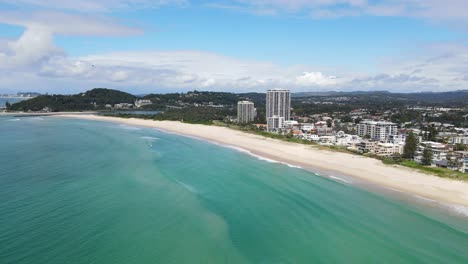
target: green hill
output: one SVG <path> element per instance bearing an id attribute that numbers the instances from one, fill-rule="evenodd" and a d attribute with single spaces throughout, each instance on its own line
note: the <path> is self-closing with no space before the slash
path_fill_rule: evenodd
<path id="1" fill-rule="evenodd" d="M 43 95 L 24 101 L 19 102 L 12 105 L 7 110 L 16 111 L 39 111 L 45 108 L 49 108 L 50 111 L 58 112 L 59 111 L 76 111 L 95 110 L 104 109 L 106 104 L 130 103 L 134 103 L 136 96 L 120 91 L 103 88 L 96 88 L 86 92 L 74 95 Z"/>

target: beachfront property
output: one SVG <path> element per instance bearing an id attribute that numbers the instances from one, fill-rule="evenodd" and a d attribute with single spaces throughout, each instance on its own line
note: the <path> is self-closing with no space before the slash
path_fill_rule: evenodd
<path id="1" fill-rule="evenodd" d="M 249 123 L 253 122 L 256 115 L 256 110 L 254 107 L 254 103 L 249 101 L 239 101 L 237 105 L 237 122 L 240 123 Z"/>
<path id="2" fill-rule="evenodd" d="M 403 154 L 404 143 L 395 144 L 393 143 L 380 142 L 371 140 L 363 140 L 356 144 L 356 146 L 357 150 L 362 153 L 368 153 L 378 155 L 376 156 L 388 157 L 396 155 L 400 155 Z"/>
<path id="3" fill-rule="evenodd" d="M 267 118 L 267 130 L 270 131 L 276 131 L 280 129 L 284 128 L 284 117 L 281 117 L 277 115 L 273 115 L 273 116 Z"/>
<path id="4" fill-rule="evenodd" d="M 442 161 L 447 160 L 447 156 L 449 151 L 449 149 L 447 145 L 442 143 L 429 141 L 423 141 L 418 145 L 414 160 L 419 163 L 421 163 L 423 159 L 423 153 L 425 148 L 429 149 L 432 153 L 432 164 L 435 164 Z"/>
<path id="5" fill-rule="evenodd" d="M 373 139 L 382 140 L 386 140 L 392 135 L 397 135 L 398 131 L 398 127 L 397 124 L 391 122 L 379 121 L 378 122 L 369 120 L 365 120 L 357 125 L 357 132 L 358 136 L 365 137 L 367 136 Z"/>
<path id="6" fill-rule="evenodd" d="M 291 102 L 290 91 L 281 89 L 276 89 L 272 90 L 268 90 L 266 96 L 266 115 L 267 125 L 268 131 L 273 131 L 284 128 L 284 122 L 290 120 L 290 114 Z"/>

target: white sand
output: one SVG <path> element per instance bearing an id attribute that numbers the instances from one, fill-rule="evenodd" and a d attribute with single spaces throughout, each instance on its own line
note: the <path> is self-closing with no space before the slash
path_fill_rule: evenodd
<path id="1" fill-rule="evenodd" d="M 64 115 L 64 116 L 83 119 L 119 122 L 131 125 L 150 127 L 216 142 L 245 149 L 256 155 L 298 166 L 308 169 L 326 171 L 357 178 L 376 185 L 445 203 L 468 206 L 468 183 L 450 179 L 446 179 L 421 173 L 405 167 L 394 165 L 386 165 L 376 159 L 350 154 L 317 149 L 313 146 L 286 142 L 243 132 L 223 127 L 189 124 L 173 121 L 157 121 L 138 119 L 128 119 L 90 115 Z"/>

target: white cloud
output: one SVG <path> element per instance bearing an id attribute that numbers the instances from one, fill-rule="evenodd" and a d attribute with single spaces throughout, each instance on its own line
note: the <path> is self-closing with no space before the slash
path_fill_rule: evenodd
<path id="1" fill-rule="evenodd" d="M 226 3 L 219 3 L 211 6 L 221 8 L 228 8 L 234 10 L 249 12 L 256 14 L 268 15 L 285 14 L 293 14 L 308 15 L 315 19 L 344 17 L 365 15 L 378 16 L 394 16 L 420 18 L 438 21 L 468 21 L 468 6 L 466 0 L 447 0 L 443 1 L 437 0 L 385 0 L 381 1 L 359 0 L 258 0 L 237 0 L 237 1 Z"/>
<path id="2" fill-rule="evenodd" d="M 7 69 L 12 68 L 16 69 L 21 68 L 27 68 L 41 62 L 43 60 L 55 54 L 61 53 L 61 50 L 53 44 L 52 35 L 48 29 L 39 27 L 31 27 L 26 30 L 20 38 L 16 41 L 7 42 L 7 44 L 2 51 L 0 49 L 0 69 Z"/>
<path id="3" fill-rule="evenodd" d="M 296 77 L 296 83 L 301 86 L 322 85 L 333 85 L 338 83 L 336 77 L 334 76 L 326 76 L 321 72 L 303 72 L 301 75 Z"/>
<path id="4" fill-rule="evenodd" d="M 39 29 L 43 31 L 47 31 L 54 34 L 65 35 L 94 36 L 129 36 L 143 33 L 140 29 L 134 28 L 120 24 L 115 20 L 99 16 L 80 15 L 57 12 L 35 12 L 31 13 L 19 12 L 0 12 L 0 23 L 23 26 L 30 29 Z"/>
<path id="5" fill-rule="evenodd" d="M 15 40 L 3 40 L 0 46 L 0 69 L 6 69 L 25 70 L 31 67 L 36 67 L 41 63 L 55 56 L 63 56 L 64 52 L 54 44 L 53 39 L 54 35 L 68 35 L 99 36 L 124 36 L 138 34 L 140 30 L 118 24 L 108 19 L 97 17 L 91 17 L 52 12 L 39 12 L 26 15 L 22 13 L 10 12 L 0 12 L 0 23 L 24 26 L 25 30 L 19 39 Z"/>
<path id="6" fill-rule="evenodd" d="M 386 90 L 399 91 L 448 90 L 468 88 L 468 47 L 463 45 L 441 45 L 430 47 L 416 54 L 407 54 L 403 57 L 383 62 L 376 71 L 381 74 L 357 73 L 350 71 L 333 72 L 314 65 L 281 66 L 268 61 L 246 60 L 203 51 L 136 51 L 89 55 L 77 58 L 67 56 L 64 51 L 55 45 L 53 39 L 55 35 L 79 36 L 127 36 L 142 33 L 139 29 L 122 25 L 115 21 L 104 17 L 55 12 L 38 12 L 30 13 L 0 12 L 0 23 L 4 23 L 24 26 L 25 30 L 21 37 L 16 40 L 0 40 L 0 92 L 14 86 L 21 90 L 51 89 L 57 92 L 76 92 L 99 86 L 105 86 L 124 89 L 133 92 L 150 92 L 159 88 L 180 90 L 199 89 L 207 90 L 260 91 L 273 87 L 283 87 L 298 91 L 325 90 Z M 453 7 L 444 7 L 432 0 L 425 1 L 413 0 L 404 1 L 394 0 L 386 1 L 379 5 L 373 5 L 363 0 L 321 0 L 313 1 L 299 0 L 295 1 L 274 0 L 270 1 L 241 1 L 241 8 L 249 7 L 265 14 L 281 12 L 302 12 L 320 17 L 356 16 L 365 13 L 377 15 L 399 15 L 446 19 L 448 15 L 437 14 L 434 8 L 450 11 Z M 22 0 L 18 2 L 36 5 L 56 5 L 58 9 L 108 10 L 133 4 L 142 6 L 148 1 L 109 1 L 99 2 L 83 1 L 63 1 L 52 2 L 29 0 Z M 460 8 L 450 16 L 454 19 L 461 18 L 465 6 L 459 6 L 460 1 L 450 0 L 452 5 Z M 186 1 L 156 1 L 156 4 L 182 3 Z M 74 88 L 60 88 L 72 84 Z M 136 90 L 128 90 L 132 87 Z"/>
<path id="7" fill-rule="evenodd" d="M 430 47 L 417 54 L 405 54 L 400 58 L 395 58 L 381 63 L 378 70 L 381 74 L 356 73 L 349 71 L 330 73 L 317 66 L 305 65 L 281 66 L 270 62 L 238 59 L 214 53 L 198 51 L 139 51 L 89 55 L 77 58 L 69 57 L 52 42 L 52 30 L 42 27 L 30 26 L 18 40 L 0 45 L 0 67 L 5 71 L 0 78 L 0 91 L 5 90 L 13 84 L 21 90 L 42 87 L 48 87 L 56 92 L 76 92 L 99 86 L 118 88 L 137 93 L 151 92 L 157 89 L 172 90 L 194 90 L 263 91 L 272 87 L 282 87 L 298 91 L 331 90 L 386 90 L 407 92 L 412 91 L 443 90 L 463 89 L 468 87 L 468 63 L 468 47 L 461 45 L 441 45 Z M 73 85 L 74 88 L 57 88 L 61 85 Z"/>
<path id="8" fill-rule="evenodd" d="M 169 5 L 186 6 L 189 2 L 189 0 L 98 0 L 100 1 L 92 0 L 0 0 L 0 3 L 5 3 L 22 7 L 28 7 L 43 8 L 59 10 L 68 10 L 82 12 L 108 12 L 113 10 L 126 9 L 135 9 L 158 8 L 162 6 Z"/>

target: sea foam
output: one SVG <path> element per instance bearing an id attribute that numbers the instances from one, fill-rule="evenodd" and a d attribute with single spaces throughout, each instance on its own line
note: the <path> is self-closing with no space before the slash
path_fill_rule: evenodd
<path id="1" fill-rule="evenodd" d="M 132 130 L 136 131 L 141 130 L 141 128 L 127 125 L 119 125 L 120 128 L 127 130 Z"/>
<path id="2" fill-rule="evenodd" d="M 217 145 L 232 149 L 249 155 L 258 159 L 258 160 L 265 161 L 271 163 L 276 163 L 285 165 L 291 168 L 294 168 L 303 169 L 302 167 L 294 165 L 284 162 L 279 161 L 272 159 L 264 157 L 260 155 L 255 154 L 248 150 L 240 147 L 229 145 L 214 143 Z"/>
<path id="3" fill-rule="evenodd" d="M 141 139 L 149 140 L 153 141 L 154 140 L 158 140 L 160 139 L 156 137 L 146 136 L 142 136 Z"/>
<path id="4" fill-rule="evenodd" d="M 330 175 L 329 178 L 339 181 L 344 182 L 350 184 L 351 184 L 351 181 L 346 180 L 342 178 Z"/>

